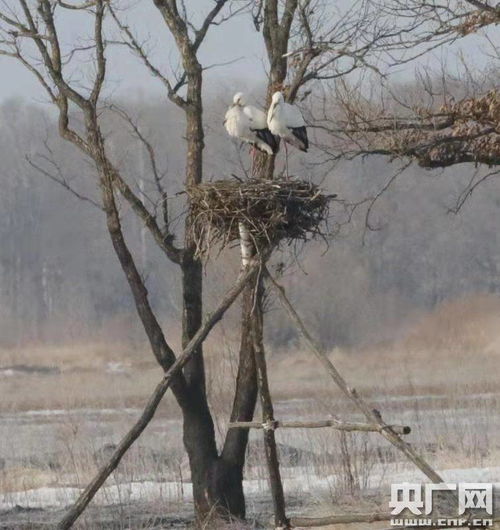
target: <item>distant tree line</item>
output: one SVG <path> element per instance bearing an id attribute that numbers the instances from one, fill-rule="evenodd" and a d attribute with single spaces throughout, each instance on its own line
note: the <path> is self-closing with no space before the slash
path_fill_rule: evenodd
<path id="1" fill-rule="evenodd" d="M 498 251 L 496 247 L 499 199 L 489 191 L 496 188 L 495 179 L 478 189 L 458 217 L 449 212 L 470 180 L 470 166 L 464 165 L 435 175 L 415 165 L 381 197 L 372 215 L 375 231 L 366 231 L 364 213 L 359 210 L 329 243 L 317 242 L 306 256 L 290 249 L 283 278 L 300 307 L 304 308 L 326 346 L 351 345 L 393 337 L 393 327 L 415 309 L 429 308 L 443 300 L 476 292 L 499 292 Z M 4 347 L 32 341 L 64 341 L 94 337 L 108 338 L 127 329 L 126 339 L 137 341 L 145 339 L 137 326 L 130 326 L 133 303 L 118 270 L 106 236 L 100 232 L 102 213 L 89 202 L 80 200 L 32 167 L 25 156 L 38 160 L 40 137 L 57 156 L 61 171 L 80 194 L 92 200 L 97 196 L 97 181 L 81 177 L 92 175 L 92 169 L 54 134 L 50 122 L 54 118 L 41 107 L 18 99 L 5 102 L 0 108 L 1 164 L 0 285 L 1 343 Z M 348 202 L 360 201 L 376 192 L 395 169 L 384 156 L 341 163 L 324 175 L 324 167 L 307 167 L 304 160 L 296 159 L 291 162 L 316 180 L 324 178 L 323 185 Z M 149 104 L 133 103 L 142 124 L 153 136 L 156 144 L 164 146 L 164 162 L 170 174 L 180 178 L 168 182 L 170 211 L 174 225 L 184 210 L 181 181 L 182 148 L 177 145 L 170 126 L 177 112 L 157 101 Z M 123 207 L 123 218 L 137 236 L 130 239 L 141 259 L 152 300 L 166 320 L 179 316 L 174 266 L 168 275 L 163 261 L 140 223 Z M 131 137 L 113 124 L 116 117 L 109 115 L 110 141 L 116 158 L 146 196 L 154 182 L 144 151 L 130 149 Z M 208 175 L 241 174 L 240 149 L 228 142 L 222 127 L 207 130 Z M 268 339 L 276 346 L 290 346 L 296 338 L 290 326 L 268 301 L 271 321 Z M 219 117 L 231 96 L 229 92 L 212 97 L 205 112 Z M 330 228 L 346 221 L 344 205 L 333 204 Z M 208 274 L 207 297 L 211 297 L 211 280 Z M 236 254 L 233 258 L 235 271 L 239 264 Z M 236 325 L 237 314 L 231 320 Z"/>

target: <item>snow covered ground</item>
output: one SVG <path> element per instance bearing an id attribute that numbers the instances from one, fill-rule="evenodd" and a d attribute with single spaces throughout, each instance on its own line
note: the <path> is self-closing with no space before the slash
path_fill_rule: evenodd
<path id="1" fill-rule="evenodd" d="M 82 409 L 69 410 L 40 410 L 0 413 L 0 528 L 16 528 L 11 522 L 38 516 L 50 522 L 58 518 L 63 509 L 74 501 L 119 440 L 140 413 L 139 409 Z M 488 393 L 450 397 L 441 395 L 372 397 L 372 401 L 383 411 L 386 421 L 411 425 L 413 429 L 408 439 L 442 475 L 446 482 L 486 482 L 500 485 L 500 468 L 497 464 L 500 453 L 500 432 L 499 395 Z M 108 513 L 113 521 L 120 506 L 135 512 L 139 505 L 147 516 L 155 508 L 164 515 L 166 510 L 174 517 L 190 517 L 192 494 L 189 472 L 182 446 L 181 424 L 178 419 L 159 414 L 96 497 L 93 506 L 101 514 Z M 287 502 L 301 513 L 319 499 L 331 509 L 345 492 L 345 455 L 340 454 L 338 433 L 330 429 L 277 432 Z M 381 437 L 373 433 L 348 435 L 350 471 L 363 496 L 379 496 L 386 506 L 391 483 L 409 482 L 424 483 L 426 478 Z M 266 469 L 262 463 L 261 433 L 254 431 L 251 435 L 251 444 L 244 488 L 252 511 L 268 515 L 271 511 Z M 325 414 L 313 400 L 295 400 L 276 402 L 276 416 L 282 419 L 324 418 Z M 347 411 L 351 420 L 363 419 L 353 411 Z"/>
<path id="2" fill-rule="evenodd" d="M 115 484 L 104 487 L 99 491 L 94 500 L 95 504 L 99 506 L 107 506 L 126 503 L 149 502 L 159 499 L 169 502 L 190 501 L 192 497 L 192 491 L 190 483 L 143 481 Z M 9 510 L 16 506 L 27 509 L 42 508 L 63 508 L 74 501 L 82 490 L 74 487 L 42 487 L 36 489 L 0 494 L 0 510 Z M 500 466 L 495 467 L 446 469 L 438 471 L 446 482 L 453 483 L 464 482 L 475 483 L 479 482 L 494 483 L 496 488 L 500 487 Z M 293 477 L 285 478 L 284 483 L 285 491 L 309 494 L 314 497 L 328 491 L 330 485 L 336 481 L 338 477 L 328 476 L 311 481 L 309 475 L 302 470 Z M 426 482 L 425 477 L 417 470 L 410 470 L 396 473 L 387 472 L 382 476 L 374 473 L 371 486 L 376 486 L 383 489 L 387 485 L 387 492 L 391 483 L 399 483 L 404 482 L 419 483 Z M 244 485 L 245 493 L 250 497 L 262 493 L 267 485 L 263 480 L 245 480 Z"/>

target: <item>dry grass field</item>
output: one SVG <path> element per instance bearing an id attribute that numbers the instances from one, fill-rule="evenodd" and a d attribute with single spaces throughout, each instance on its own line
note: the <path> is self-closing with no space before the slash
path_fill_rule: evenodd
<path id="1" fill-rule="evenodd" d="M 0 452 L 0 528 L 38 528 L 36 521 L 45 521 L 63 508 L 90 478 L 140 412 L 150 391 L 161 376 L 146 345 L 141 349 L 126 344 L 90 343 L 64 346 L 29 346 L 1 352 Z M 342 373 L 389 421 L 411 425 L 410 441 L 450 480 L 500 481 L 500 393 L 497 386 L 500 363 L 500 299 L 485 295 L 443 304 L 431 313 L 414 318 L 404 339 L 396 343 L 373 345 L 356 350 L 335 349 L 330 357 Z M 388 483 L 397 479 L 422 478 L 393 448 L 373 434 L 340 434 L 331 430 L 299 431 L 278 433 L 285 484 L 291 512 L 318 515 L 338 512 L 387 510 Z M 124 523 L 116 528 L 156 528 L 167 512 L 169 523 L 180 528 L 188 527 L 190 494 L 189 471 L 182 448 L 180 415 L 171 396 L 167 396 L 153 422 L 98 496 L 93 510 L 81 521 L 79 528 L 105 528 L 94 521 L 107 519 Z M 313 357 L 299 348 L 268 353 L 272 392 L 276 402 L 276 416 L 281 419 L 362 418 L 331 383 Z M 231 399 L 237 341 L 218 331 L 207 345 L 208 384 L 218 432 L 224 433 Z M 251 514 L 260 522 L 267 520 L 270 510 L 266 470 L 262 464 L 262 446 L 258 433 L 252 433 L 245 483 Z M 359 525 L 354 528 L 364 530 L 368 525 Z"/>

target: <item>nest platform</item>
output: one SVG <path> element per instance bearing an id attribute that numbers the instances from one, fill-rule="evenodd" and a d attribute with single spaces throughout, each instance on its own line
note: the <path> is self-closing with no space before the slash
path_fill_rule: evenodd
<path id="1" fill-rule="evenodd" d="M 275 245 L 282 241 L 306 240 L 325 236 L 330 200 L 336 195 L 325 195 L 317 185 L 310 182 L 299 180 L 274 180 L 250 179 L 243 181 L 234 179 L 208 182 L 187 188 L 192 208 L 194 237 L 200 254 L 206 254 L 213 245 L 224 247 L 241 238 L 239 229 L 241 222 L 246 227 L 258 249 L 266 245 Z"/>

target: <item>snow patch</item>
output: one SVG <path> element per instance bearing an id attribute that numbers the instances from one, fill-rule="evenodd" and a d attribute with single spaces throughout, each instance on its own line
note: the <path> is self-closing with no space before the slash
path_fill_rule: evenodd
<path id="1" fill-rule="evenodd" d="M 192 485 L 188 483 L 144 481 L 117 484 L 104 487 L 99 491 L 94 500 L 97 505 L 108 506 L 120 503 L 124 504 L 143 501 L 151 501 L 157 499 L 173 502 L 192 501 Z M 76 500 L 82 489 L 73 487 L 43 487 L 24 491 L 0 494 L 0 510 L 7 510 L 17 506 L 25 508 L 61 508 L 70 504 Z M 482 482 L 493 483 L 496 488 L 500 488 L 500 466 L 481 468 L 460 468 L 443 470 L 439 472 L 447 482 Z M 298 491 L 311 494 L 329 490 L 332 484 L 339 479 L 335 474 L 312 480 L 304 469 L 293 476 L 284 479 L 284 489 L 289 492 Z M 400 482 L 413 482 L 418 483 L 427 482 L 418 470 L 409 470 L 404 472 L 392 473 L 387 473 L 382 476 L 373 475 L 370 479 L 370 485 L 378 487 Z M 249 496 L 265 492 L 268 488 L 268 482 L 266 478 L 243 481 L 245 494 Z"/>

